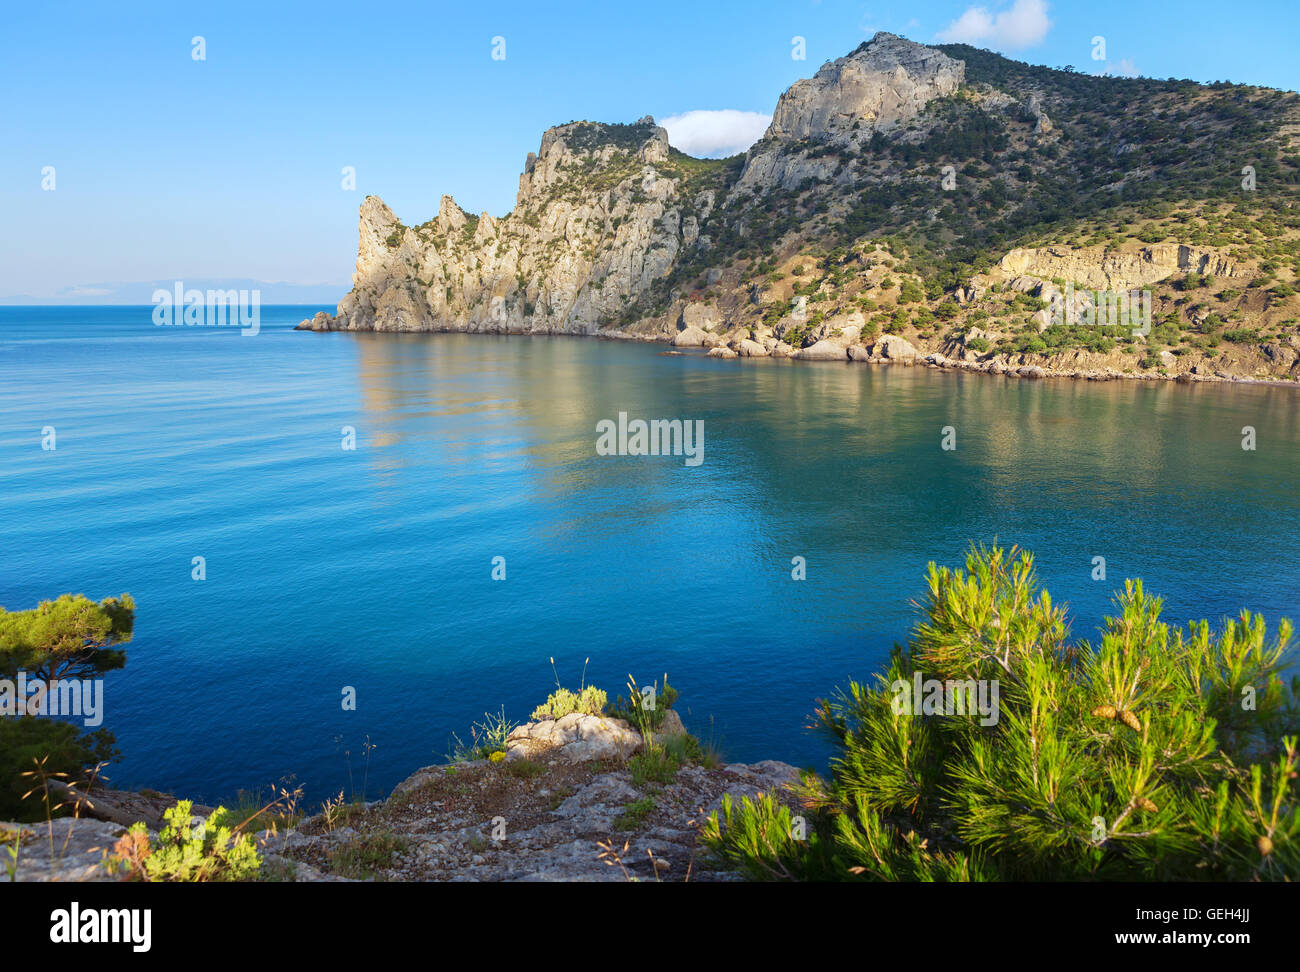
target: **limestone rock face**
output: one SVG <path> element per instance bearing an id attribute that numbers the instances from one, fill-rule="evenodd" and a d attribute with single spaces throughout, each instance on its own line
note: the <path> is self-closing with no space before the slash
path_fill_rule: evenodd
<path id="1" fill-rule="evenodd" d="M 1035 134 L 1045 135 L 1051 133 L 1054 129 L 1054 125 L 1042 108 L 1041 99 L 1035 95 L 1030 97 L 1025 106 L 1025 114 L 1035 121 Z"/>
<path id="2" fill-rule="evenodd" d="M 965 65 L 942 52 L 882 31 L 850 55 L 824 64 L 813 78 L 796 82 L 780 97 L 767 136 L 776 139 L 798 139 L 848 135 L 855 130 L 869 137 L 875 130 L 887 129 L 916 116 L 932 99 L 954 93 L 965 77 Z"/>
<path id="3" fill-rule="evenodd" d="M 965 79 L 965 64 L 939 51 L 882 31 L 849 55 L 824 64 L 813 78 L 795 82 L 781 97 L 764 138 L 750 151 L 744 169 L 727 202 L 744 193 L 759 193 L 778 186 L 788 189 L 810 180 L 851 186 L 857 179 L 858 163 L 841 166 L 837 157 L 807 152 L 810 144 L 861 147 L 877 132 L 888 132 L 919 115 L 932 100 L 955 93 Z"/>
<path id="4" fill-rule="evenodd" d="M 450 196 L 443 196 L 437 217 L 417 226 L 404 225 L 379 197 L 367 197 L 360 209 L 359 243 L 353 290 L 343 298 L 334 317 L 303 322 L 300 328 L 316 330 L 451 330 L 505 333 L 593 333 L 619 316 L 628 297 L 639 294 L 670 271 L 683 248 L 695 245 L 699 222 L 714 205 L 711 192 L 689 200 L 680 198 L 670 166 L 667 133 L 647 117 L 628 127 L 579 122 L 547 130 L 537 154 L 530 153 L 520 180 L 515 209 L 503 218 L 467 215 Z"/>
<path id="5" fill-rule="evenodd" d="M 721 322 L 721 316 L 716 306 L 712 304 L 690 302 L 683 308 L 680 320 L 680 326 L 687 328 L 693 327 L 706 331 L 717 327 Z"/>
<path id="6" fill-rule="evenodd" d="M 1194 272 L 1223 277 L 1236 276 L 1237 266 L 1223 251 L 1210 247 L 1195 247 L 1174 243 L 1161 243 L 1131 250 L 1106 253 L 1101 246 L 1077 248 L 1058 246 L 1013 249 L 1006 254 L 989 277 L 1010 282 L 1015 289 L 1027 290 L 1038 285 L 1038 281 L 1057 278 L 1096 290 L 1118 292 L 1140 288 L 1179 274 Z"/>
<path id="7" fill-rule="evenodd" d="M 857 179 L 858 162 L 843 167 L 837 158 L 808 152 L 811 143 L 863 144 L 875 132 L 893 129 L 920 114 L 932 100 L 953 93 L 964 81 L 965 65 L 940 51 L 882 32 L 849 55 L 823 65 L 813 78 L 795 83 L 780 99 L 767 135 L 751 154 L 725 202 L 713 188 L 683 190 L 685 170 L 674 162 L 666 132 L 649 115 L 628 126 L 580 122 L 550 128 L 524 162 L 513 211 L 502 217 L 469 214 L 444 194 L 435 217 L 417 225 L 407 225 L 377 196 L 366 197 L 360 208 L 358 252 L 352 288 L 332 315 L 319 315 L 299 325 L 303 330 L 460 331 L 501 333 L 586 334 L 628 325 L 624 311 L 690 255 L 712 246 L 707 229 L 708 217 L 740 191 L 792 185 L 810 180 L 850 185 Z M 715 303 L 694 301 L 683 308 L 678 326 L 686 333 L 717 331 L 724 321 Z M 705 273 L 705 286 L 716 285 L 721 273 L 715 266 Z M 719 342 L 704 339 L 690 345 L 710 347 Z"/>

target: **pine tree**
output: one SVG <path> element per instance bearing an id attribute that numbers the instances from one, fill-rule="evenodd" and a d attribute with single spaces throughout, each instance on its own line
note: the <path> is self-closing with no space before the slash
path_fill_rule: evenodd
<path id="1" fill-rule="evenodd" d="M 1296 814 L 1300 678 L 1284 682 L 1293 627 L 1284 619 L 1270 640 L 1263 619 L 1246 611 L 1214 634 L 1203 620 L 1176 631 L 1160 620 L 1161 600 L 1146 594 L 1140 581 L 1127 581 L 1097 643 L 1069 642 L 1067 616 L 1037 584 L 1030 553 L 973 547 L 962 571 L 929 566 L 922 621 L 871 686 L 854 683 L 818 706 L 816 723 L 837 745 L 828 780 L 807 774 L 798 789 L 808 814 L 806 837 L 798 834 L 788 811 L 772 798 L 727 805 L 706 824 L 702 839 L 715 854 L 759 879 L 996 880 L 1280 880 L 1300 876 L 1300 822 Z M 916 674 L 946 683 L 997 682 L 996 722 L 963 713 L 913 714 L 898 711 L 898 686 L 912 683 Z"/>
<path id="2" fill-rule="evenodd" d="M 132 640 L 135 600 L 128 594 L 95 602 L 82 595 L 63 594 L 58 599 L 43 601 L 34 609 L 9 612 L 0 606 L 0 673 L 11 674 L 23 669 L 31 676 L 49 682 L 65 678 L 93 678 L 125 665 L 125 653 L 116 647 Z"/>

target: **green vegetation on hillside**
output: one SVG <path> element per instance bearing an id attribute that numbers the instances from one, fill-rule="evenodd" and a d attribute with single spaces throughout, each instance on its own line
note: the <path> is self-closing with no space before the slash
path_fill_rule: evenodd
<path id="1" fill-rule="evenodd" d="M 1127 243 L 1173 242 L 1233 248 L 1234 259 L 1262 262 L 1263 283 L 1276 283 L 1267 305 L 1242 300 L 1240 291 L 1211 302 L 1181 300 L 1152 347 L 1213 355 L 1222 337 L 1203 323 L 1207 310 L 1220 319 L 1233 312 L 1268 338 L 1296 336 L 1294 327 L 1273 331 L 1269 310 L 1300 290 L 1300 155 L 1291 132 L 1300 122 L 1300 95 L 1243 85 L 1097 76 L 1030 65 L 958 44 L 939 48 L 966 63 L 966 83 L 956 94 L 931 102 L 917 120 L 887 133 L 876 133 L 861 146 L 810 140 L 784 146 L 786 156 L 831 163 L 832 175 L 755 195 L 740 194 L 701 221 L 700 232 L 711 245 L 684 249 L 670 274 L 624 310 L 620 324 L 665 312 L 672 301 L 696 290 L 706 271 L 732 268 L 740 286 L 776 282 L 778 267 L 800 252 L 824 258 L 828 273 L 878 243 L 898 259 L 905 286 L 897 303 L 918 303 L 915 287 L 923 288 L 925 308 L 904 317 L 881 306 L 872 326 L 925 339 L 943 335 L 927 316 L 1014 247 L 1105 245 L 1107 253 Z M 1103 353 L 1129 347 L 1141 363 L 1151 350 L 1128 334 L 1073 327 L 1040 336 L 1028 314 L 1000 313 L 995 305 L 961 308 L 955 316 L 969 324 L 993 314 L 1001 339 L 988 353 L 1052 353 L 1071 349 Z M 735 291 L 726 296 L 726 314 L 755 328 L 773 329 L 791 310 L 784 301 Z M 844 311 L 864 285 L 861 272 L 803 284 L 796 292 L 826 303 L 823 319 Z M 722 185 L 734 186 L 743 158 L 720 174 Z M 796 339 L 808 340 L 816 325 L 791 326 Z M 1031 101 L 1051 120 L 1041 132 Z M 772 142 L 762 142 L 751 153 L 771 150 Z"/>

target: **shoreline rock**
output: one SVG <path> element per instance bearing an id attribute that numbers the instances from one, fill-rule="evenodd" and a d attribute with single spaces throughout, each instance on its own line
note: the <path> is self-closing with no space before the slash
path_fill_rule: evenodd
<path id="1" fill-rule="evenodd" d="M 738 338 L 727 344 L 719 343 L 716 335 L 706 334 L 697 345 L 694 334 L 679 342 L 676 336 L 622 332 L 600 332 L 589 334 L 530 331 L 509 331 L 502 335 L 517 337 L 583 337 L 667 344 L 672 350 L 658 352 L 662 356 L 686 356 L 678 347 L 707 349 L 707 356 L 726 359 L 745 358 L 789 358 L 800 361 L 919 365 L 942 370 L 961 370 L 1004 377 L 1039 379 L 1059 378 L 1094 381 L 1127 380 L 1168 381 L 1180 383 L 1227 383 L 1300 388 L 1300 382 L 1276 376 L 1238 375 L 1220 370 L 1212 372 L 1197 365 L 1186 371 L 1163 374 L 1151 371 L 1086 368 L 1082 369 L 1054 368 L 1048 363 L 1050 356 L 1020 354 L 1015 357 L 1040 363 L 1008 365 L 994 356 L 974 361 L 949 358 L 940 352 L 923 352 L 898 335 L 883 335 L 870 347 L 860 344 L 840 345 L 821 340 L 809 348 L 782 351 L 790 346 L 776 342 L 770 347 L 748 338 Z M 295 329 L 319 332 L 337 330 L 333 327 L 319 326 L 319 319 L 330 316 L 319 311 L 313 318 L 302 321 Z M 485 333 L 456 327 L 420 331 L 427 334 Z M 878 352 L 877 348 L 884 338 L 895 338 L 895 343 L 886 342 Z M 819 345 L 825 345 L 814 354 L 804 354 Z M 377 329 L 369 333 L 389 333 Z"/>

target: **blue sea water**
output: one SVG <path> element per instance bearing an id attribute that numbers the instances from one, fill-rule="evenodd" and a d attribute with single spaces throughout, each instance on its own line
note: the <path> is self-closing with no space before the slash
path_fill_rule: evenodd
<path id="1" fill-rule="evenodd" d="M 851 678 L 867 678 L 914 624 L 927 561 L 957 565 L 970 541 L 1015 543 L 1036 552 L 1042 583 L 1071 607 L 1076 637 L 1091 637 L 1126 575 L 1165 595 L 1166 619 L 1221 618 L 1249 606 L 1269 618 L 1300 616 L 1299 389 L 1134 382 L 1034 382 L 901 368 L 660 355 L 661 346 L 569 338 L 303 333 L 290 328 L 321 307 L 265 308 L 256 338 L 228 328 L 156 328 L 147 307 L 0 308 L 0 605 L 17 610 L 64 592 L 135 596 L 138 616 L 126 667 L 107 676 L 105 726 L 115 733 L 124 758 L 109 771 L 114 785 L 154 787 L 209 802 L 293 776 L 316 802 L 349 787 L 374 799 L 417 768 L 435 761 L 488 709 L 522 721 L 555 685 L 549 657 L 568 686 L 585 678 L 615 694 L 632 674 L 643 684 L 668 674 L 688 728 L 719 743 L 728 759 L 824 764 L 826 744 L 802 728 L 816 700 Z M 618 416 L 703 420 L 705 462 L 692 469 L 679 457 L 597 456 L 595 424 Z M 1093 581 L 1093 557 L 1106 557 L 1107 581 Z M 791 580 L 794 556 L 806 558 L 807 580 Z M 1258 448 L 1242 450 L 1242 427 L 1255 427 Z M 955 428 L 957 449 L 940 449 L 943 426 Z M 193 557 L 206 558 L 207 580 L 191 579 Z M 356 428 L 356 451 L 341 448 L 343 426 Z M 506 580 L 491 580 L 493 557 L 506 558 Z M 343 687 L 356 688 L 357 710 L 342 710 Z M 57 449 L 42 450 L 43 427 L 55 427 Z"/>

